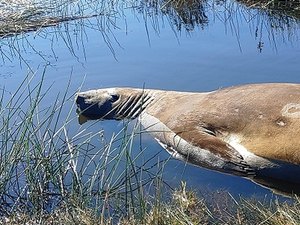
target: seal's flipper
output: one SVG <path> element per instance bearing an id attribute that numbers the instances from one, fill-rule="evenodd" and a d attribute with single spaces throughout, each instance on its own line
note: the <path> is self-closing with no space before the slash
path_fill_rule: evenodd
<path id="1" fill-rule="evenodd" d="M 214 131 L 209 131 L 208 129 L 200 127 L 201 128 L 195 129 L 188 129 L 188 128 L 183 131 L 180 131 L 176 133 L 179 137 L 183 139 L 192 145 L 198 147 L 198 148 L 207 150 L 216 155 L 224 159 L 225 160 L 229 160 L 235 162 L 239 162 L 243 160 L 243 158 L 241 154 L 229 144 L 227 143 L 223 140 L 215 135 Z"/>
<path id="2" fill-rule="evenodd" d="M 224 141 L 211 133 L 204 132 L 200 129 L 196 130 L 183 131 L 171 134 L 170 132 L 165 132 L 164 135 L 155 135 L 157 140 L 164 149 L 174 157 L 183 161 L 185 161 L 194 165 L 210 168 L 215 164 L 215 170 L 226 173 L 232 173 L 240 176 L 251 177 L 255 176 L 254 169 L 250 165 L 245 162 L 243 156 L 235 149 L 229 144 Z"/>

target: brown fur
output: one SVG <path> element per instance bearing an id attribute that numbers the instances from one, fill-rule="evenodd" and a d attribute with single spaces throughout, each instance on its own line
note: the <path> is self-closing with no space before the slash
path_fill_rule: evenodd
<path id="1" fill-rule="evenodd" d="M 297 103 L 300 107 L 300 84 L 255 84 L 229 88 L 224 89 L 208 93 L 191 93 L 159 91 L 156 92 L 156 100 L 146 110 L 148 113 L 157 118 L 181 137 L 199 147 L 208 149 L 227 158 L 228 150 L 224 141 L 229 134 L 237 134 L 241 139 L 241 144 L 245 146 L 248 150 L 257 155 L 266 158 L 288 162 L 296 164 L 300 164 L 300 117 L 298 113 Z M 206 129 L 212 132 L 207 133 Z"/>

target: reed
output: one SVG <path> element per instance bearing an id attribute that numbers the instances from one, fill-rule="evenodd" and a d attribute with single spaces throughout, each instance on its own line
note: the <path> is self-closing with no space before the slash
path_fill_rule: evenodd
<path id="1" fill-rule="evenodd" d="M 101 214 L 97 214 L 90 208 L 85 208 L 81 207 L 76 204 L 68 205 L 63 205 L 50 214 L 43 214 L 42 217 L 38 216 L 30 216 L 27 214 L 13 214 L 3 220 L 8 224 L 16 224 L 26 222 L 32 224 L 109 224 L 132 225 L 140 224 L 149 225 L 154 225 L 159 224 L 164 225 L 183 224 L 181 225 L 202 224 L 217 224 L 240 225 L 264 224 L 273 225 L 296 225 L 300 223 L 300 199 L 295 196 L 294 200 L 284 202 L 280 201 L 276 198 L 272 199 L 266 199 L 259 201 L 256 199 L 234 198 L 229 193 L 223 192 L 206 193 L 206 197 L 186 188 L 186 184 L 182 181 L 182 185 L 176 190 L 172 191 L 170 197 L 166 199 L 157 198 L 157 193 L 151 198 L 144 198 L 148 210 L 141 216 L 132 214 L 130 217 L 124 215 L 116 219 L 113 214 L 103 220 Z"/>
<path id="2" fill-rule="evenodd" d="M 133 218 L 129 220 L 123 221 L 119 224 L 145 224 L 149 225 L 156 224 L 163 224 L 167 225 L 172 224 L 220 224 L 245 225 L 257 224 L 282 225 L 291 224 L 295 225 L 300 223 L 300 200 L 297 196 L 293 201 L 288 201 L 284 202 L 280 201 L 276 198 L 270 200 L 265 199 L 260 201 L 256 199 L 247 199 L 240 197 L 236 199 L 231 195 L 223 191 L 223 192 L 206 193 L 205 196 L 200 197 L 195 191 L 187 190 L 185 182 L 181 186 L 178 190 L 172 192 L 172 197 L 167 201 L 161 202 L 160 206 L 152 204 L 151 208 L 143 221 L 137 220 Z"/>
<path id="3" fill-rule="evenodd" d="M 251 8 L 256 8 L 268 11 L 276 15 L 280 15 L 282 16 L 287 15 L 296 18 L 300 19 L 300 1 L 298 0 L 238 0 L 238 2 L 240 2 Z"/>
<path id="4" fill-rule="evenodd" d="M 299 17 L 292 15 L 286 10 L 275 10 L 254 5 L 247 1 L 241 0 L 239 5 L 235 1 L 191 0 L 186 1 L 180 0 L 156 1 L 124 1 L 118 0 L 114 1 L 106 0 L 101 1 L 93 0 L 64 1 L 56 0 L 3 0 L 0 9 L 0 38 L 1 42 L 0 59 L 3 63 L 11 63 L 17 61 L 28 68 L 32 67 L 27 55 L 32 51 L 47 63 L 53 63 L 57 52 L 56 43 L 63 43 L 71 55 L 77 58 L 86 59 L 86 49 L 89 31 L 97 30 L 102 37 L 102 40 L 111 52 L 113 57 L 117 59 L 118 48 L 122 46 L 122 40 L 118 40 L 118 30 L 123 28 L 125 33 L 127 29 L 121 27 L 128 22 L 126 18 L 128 13 L 134 14 L 145 23 L 145 29 L 149 43 L 152 31 L 158 34 L 164 29 L 166 21 L 175 34 L 178 38 L 181 32 L 193 33 L 197 29 L 204 29 L 216 20 L 222 21 L 226 32 L 235 36 L 242 51 L 242 42 L 240 34 L 240 24 L 249 24 L 249 35 L 257 40 L 257 50 L 262 51 L 267 40 L 275 51 L 279 43 L 296 43 L 299 38 Z M 35 44 L 32 38 L 46 40 L 48 41 L 48 51 Z M 30 30 L 36 32 L 29 34 Z"/>
<path id="5" fill-rule="evenodd" d="M 203 27 L 207 25 L 209 21 L 207 16 L 208 12 L 212 12 L 216 14 L 215 7 L 219 5 L 227 5 L 233 3 L 230 1 L 222 1 L 190 0 L 186 1 L 178 0 L 156 1 L 149 2 L 145 1 L 140 2 L 134 1 L 114 1 L 104 0 L 100 2 L 95 0 L 80 0 L 76 1 L 64 0 L 5 0 L 1 2 L 0 15 L 0 37 L 4 38 L 32 31 L 36 31 L 42 28 L 52 26 L 57 26 L 64 22 L 86 19 L 93 17 L 98 17 L 98 20 L 103 20 L 101 26 L 106 23 L 106 27 L 101 27 L 101 31 L 109 30 L 109 24 L 114 25 L 113 21 L 117 18 L 124 18 L 124 9 L 129 8 L 138 9 L 137 11 L 147 17 L 155 17 L 157 15 L 168 15 L 174 25 L 180 30 L 184 28 L 188 31 L 192 31 L 197 26 Z M 236 0 L 249 8 L 256 8 L 260 9 L 271 17 L 273 16 L 282 20 L 286 20 L 286 16 L 298 19 L 300 18 L 300 4 L 299 0 L 270 0 Z M 158 29 L 156 19 L 149 18 L 154 29 Z"/>
<path id="6" fill-rule="evenodd" d="M 104 135 L 104 131 L 95 128 L 97 123 L 87 127 L 81 127 L 75 130 L 71 128 L 77 123 L 74 106 L 74 93 L 69 95 L 68 90 L 54 99 L 53 104 L 44 104 L 50 88 L 43 88 L 43 75 L 41 80 L 37 82 L 33 77 L 27 77 L 13 94 L 9 94 L 3 89 L 0 101 L 0 136 L 1 140 L 0 153 L 0 216 L 4 222 L 19 220 L 39 220 L 46 221 L 58 215 L 64 215 L 67 219 L 80 216 L 96 215 L 101 223 L 112 217 L 116 219 L 126 216 L 137 215 L 142 218 L 146 211 L 145 202 L 146 187 L 151 189 L 152 183 L 159 179 L 163 162 L 143 158 L 144 149 L 141 145 L 133 145 L 140 137 L 140 127 L 138 123 L 131 125 L 125 123 L 122 129 L 108 138 Z"/>
<path id="7" fill-rule="evenodd" d="M 21 34 L 32 31 L 37 31 L 45 27 L 56 26 L 63 22 L 71 21 L 103 16 L 109 17 L 111 15 L 114 8 L 114 4 L 108 4 L 108 2 L 103 2 L 103 4 L 99 4 L 98 1 L 90 1 L 80 0 L 76 1 L 64 0 L 63 1 L 59 0 L 5 0 L 1 1 L 0 16 L 0 37 L 4 38 L 13 36 L 17 34 Z"/>
<path id="8" fill-rule="evenodd" d="M 181 187 L 176 190 L 171 189 L 164 183 L 162 173 L 165 161 L 159 161 L 156 154 L 145 160 L 143 154 L 145 150 L 140 139 L 143 132 L 138 122 L 131 124 L 126 122 L 121 130 L 110 138 L 106 137 L 103 130 L 90 129 L 97 127 L 98 122 L 72 130 L 77 119 L 74 115 L 74 93 L 69 94 L 69 90 L 57 96 L 51 105 L 43 103 L 51 88 L 43 87 L 45 70 L 42 78 L 36 82 L 33 75 L 26 78 L 12 95 L 3 89 L 0 100 L 0 135 L 1 139 L 0 156 L 0 223 L 11 224 L 25 223 L 34 224 L 170 224 L 300 224 L 300 201 L 298 197 L 285 202 L 275 199 L 259 201 L 255 199 L 234 198 L 229 193 L 223 192 L 204 193 L 188 190 L 186 183 L 182 182 Z"/>

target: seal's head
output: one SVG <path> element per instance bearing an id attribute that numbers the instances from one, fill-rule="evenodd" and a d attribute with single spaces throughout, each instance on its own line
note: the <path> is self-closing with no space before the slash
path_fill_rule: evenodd
<path id="1" fill-rule="evenodd" d="M 90 119 L 114 119 L 115 114 L 114 110 L 113 110 L 115 106 L 120 98 L 120 97 L 116 90 L 114 89 L 99 89 L 97 90 L 92 90 L 84 92 L 81 92 L 76 95 L 76 103 L 78 107 L 78 112 L 82 115 Z"/>
<path id="2" fill-rule="evenodd" d="M 145 102 L 149 102 L 149 98 L 146 93 L 144 89 L 122 88 L 108 88 L 102 89 L 92 90 L 84 92 L 79 92 L 76 96 L 76 103 L 78 108 L 77 113 L 78 111 L 79 116 L 83 116 L 87 119 L 95 120 L 96 119 L 113 119 L 118 120 L 126 118 L 133 119 L 138 116 L 140 112 L 144 109 L 143 107 Z"/>

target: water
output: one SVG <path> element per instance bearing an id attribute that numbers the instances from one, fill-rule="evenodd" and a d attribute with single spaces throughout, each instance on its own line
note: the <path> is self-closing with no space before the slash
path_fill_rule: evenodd
<path id="1" fill-rule="evenodd" d="M 0 66 L 0 83 L 12 92 L 30 71 L 37 72 L 37 77 L 41 75 L 45 65 L 48 64 L 45 79 L 45 86 L 54 85 L 47 97 L 48 104 L 55 99 L 56 93 L 65 91 L 69 79 L 71 81 L 70 92 L 75 92 L 80 86 L 82 90 L 107 87 L 122 86 L 141 87 L 185 91 L 209 91 L 224 87 L 249 83 L 272 82 L 300 82 L 300 68 L 299 64 L 300 54 L 300 22 L 287 17 L 268 14 L 262 11 L 248 9 L 240 5 L 229 3 L 220 5 L 209 2 L 192 9 L 189 15 L 190 22 L 184 22 L 177 15 L 186 15 L 182 12 L 166 9 L 162 12 L 156 8 L 146 7 L 145 2 L 139 2 L 134 9 L 129 7 L 110 18 L 92 18 L 64 23 L 52 28 L 46 28 L 33 32 L 6 39 L 1 39 L 2 60 Z M 186 180 L 189 186 L 202 190 L 213 190 L 224 189 L 236 194 L 240 194 L 244 196 L 271 194 L 270 191 L 248 180 L 191 166 L 172 159 L 167 165 L 164 172 L 165 179 L 172 185 L 176 186 L 181 179 Z M 144 137 L 144 144 L 151 157 L 154 152 L 161 151 L 158 157 L 165 158 L 169 157 L 151 137 Z M 120 122 L 107 121 L 98 123 L 96 130 L 103 128 L 108 136 L 122 127 Z M 73 129 L 78 129 L 80 125 L 74 122 Z M 73 117 L 77 117 L 74 109 Z"/>

